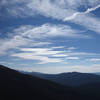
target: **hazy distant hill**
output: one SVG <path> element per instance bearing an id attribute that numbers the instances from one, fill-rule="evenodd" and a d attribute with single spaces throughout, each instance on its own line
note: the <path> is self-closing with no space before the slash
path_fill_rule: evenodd
<path id="1" fill-rule="evenodd" d="M 65 86 L 69 86 L 67 85 L 74 87 L 79 93 L 85 97 L 86 97 L 87 100 L 100 100 L 100 76 L 95 74 L 83 73 L 74 72 L 70 73 L 53 74 L 46 74 L 34 72 L 28 73 L 30 72 L 26 72 L 26 74 L 34 75 L 40 77 L 44 79 L 47 79 L 57 83 L 61 84 Z"/>
<path id="2" fill-rule="evenodd" d="M 45 74 L 33 72 L 25 72 L 28 74 L 37 76 L 41 78 L 50 80 L 57 83 L 67 86 L 70 86 L 75 87 L 90 83 L 92 83 L 97 82 L 95 83 L 100 82 L 100 76 L 98 75 L 93 74 L 85 73 L 72 72 L 68 73 L 54 74 Z"/>
<path id="3" fill-rule="evenodd" d="M 27 75 L 5 67 L 1 65 L 0 66 L 0 100 L 81 100 L 78 98 L 81 98 L 81 95 L 77 93 L 74 89 L 70 87 L 66 87 L 52 82 L 47 80 L 41 79 L 34 76 Z"/>
<path id="4" fill-rule="evenodd" d="M 100 75 L 100 72 L 95 72 L 97 73 L 93 73 L 93 74 Z"/>

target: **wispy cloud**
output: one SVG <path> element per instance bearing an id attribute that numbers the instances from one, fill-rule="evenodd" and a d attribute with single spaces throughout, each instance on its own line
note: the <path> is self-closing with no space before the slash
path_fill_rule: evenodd
<path id="1" fill-rule="evenodd" d="M 15 57 L 21 58 L 23 59 L 34 60 L 41 61 L 37 63 L 39 64 L 50 63 L 54 63 L 58 62 L 61 63 L 65 63 L 67 59 L 68 61 L 75 60 L 82 60 L 81 58 L 87 59 L 85 58 L 89 56 L 91 56 L 89 57 L 96 56 L 100 55 L 100 54 L 93 53 L 83 52 L 79 52 L 73 51 L 73 49 L 69 51 L 68 49 L 64 50 L 64 49 L 62 50 L 58 49 L 60 50 L 55 50 L 54 47 L 51 47 L 47 48 L 19 48 L 19 53 L 14 53 L 10 56 Z M 92 60 L 95 61 L 99 61 L 99 59 L 92 59 L 91 62 Z M 59 46 L 55 48 L 60 48 L 60 46 Z M 70 46 L 69 48 L 71 48 Z"/>
<path id="2" fill-rule="evenodd" d="M 68 65 L 60 67 L 56 66 L 52 66 L 51 68 L 51 66 L 47 67 L 23 67 L 19 68 L 19 69 L 19 70 L 27 71 L 32 72 L 32 71 L 45 73 L 54 74 L 66 72 L 74 72 L 72 71 L 78 72 L 82 72 L 89 73 L 98 72 L 100 69 L 100 64 L 97 64 L 93 65 L 78 65 L 70 66 Z M 16 68 L 17 70 L 18 68 Z"/>
<path id="3" fill-rule="evenodd" d="M 51 56 L 56 57 L 60 57 L 58 58 L 62 57 L 66 57 L 70 55 L 67 54 L 56 54 Z"/>
<path id="4" fill-rule="evenodd" d="M 56 50 L 57 51 L 53 50 L 52 46 L 51 48 L 22 48 L 18 49 L 23 53 L 15 53 L 10 56 L 15 57 L 16 57 L 24 59 L 32 60 L 36 60 L 39 61 L 38 64 L 51 63 L 58 63 L 56 62 L 62 63 L 64 60 L 58 56 L 57 58 L 54 58 L 53 54 L 54 55 L 63 55 L 64 51 L 60 51 Z"/>
<path id="5" fill-rule="evenodd" d="M 76 30 L 70 27 L 71 26 L 64 25 L 60 25 L 48 24 L 44 24 L 40 26 L 31 26 L 27 25 L 23 26 L 20 27 L 15 29 L 10 33 L 8 34 L 13 35 L 5 39 L 0 39 L 0 54 L 2 54 L 7 50 L 11 49 L 15 49 L 19 47 L 31 45 L 29 46 L 39 46 L 48 45 L 52 44 L 52 43 L 45 40 L 46 41 L 40 41 L 43 39 L 58 37 L 76 38 L 87 38 L 85 39 L 89 38 L 89 36 L 81 34 L 80 31 L 81 30 Z"/>
<path id="6" fill-rule="evenodd" d="M 84 13 L 86 14 L 96 10 L 96 9 L 100 8 L 100 5 L 98 5 L 92 8 L 88 8 Z"/>
<path id="7" fill-rule="evenodd" d="M 70 53 L 68 50 L 67 54 L 71 56 L 95 56 L 100 55 L 100 54 L 87 52 L 79 52 L 75 51 L 77 52 L 71 51 Z"/>
<path id="8" fill-rule="evenodd" d="M 55 46 L 57 47 L 52 47 L 52 49 L 61 49 L 65 47 L 66 46 Z"/>
<path id="9" fill-rule="evenodd" d="M 29 1 L 25 0 L 9 0 L 11 1 L 5 0 L 1 0 L 0 3 L 1 8 L 5 8 L 6 13 L 11 14 L 9 15 L 20 17 L 33 16 L 37 14 L 39 14 L 49 17 L 60 19 L 62 19 L 70 15 L 72 15 L 73 11 L 74 13 L 76 9 L 77 11 L 80 6 L 86 6 L 84 7 L 89 6 L 94 7 L 96 5 L 100 3 L 100 1 L 98 0 L 83 0 L 85 1 L 81 0 L 59 0 L 61 1 L 56 0 L 50 1 L 52 0 L 27 0 Z"/>
<path id="10" fill-rule="evenodd" d="M 57 24 L 59 25 L 49 24 L 43 24 L 43 25 L 36 27 L 32 26 L 34 27 L 31 26 L 30 28 L 27 28 L 27 25 L 26 27 L 24 26 L 21 27 L 17 30 L 21 32 L 21 34 L 27 36 L 29 38 L 43 38 L 50 37 L 48 38 L 53 37 L 60 36 L 64 37 L 79 38 L 89 38 L 89 36 L 88 35 L 80 34 L 77 33 L 83 33 L 79 30 L 73 29 L 73 28 L 67 25 L 63 25 Z M 24 32 L 23 30 L 24 28 Z"/>
<path id="11" fill-rule="evenodd" d="M 85 1 L 81 0 L 52 0 L 54 1 L 48 0 L 20 0 L 22 1 L 18 0 L 9 0 L 11 1 L 5 0 L 1 0 L 0 5 L 1 10 L 0 12 L 1 12 L 0 16 L 6 17 L 6 15 L 10 17 L 10 16 L 17 17 L 27 17 L 32 16 L 32 17 L 36 15 L 42 15 L 49 18 L 51 17 L 51 18 L 64 21 L 70 21 L 74 23 L 78 24 L 90 30 L 94 31 L 98 33 L 100 33 L 100 24 L 99 26 L 100 21 L 99 18 L 97 18 L 90 14 L 87 13 L 89 13 L 96 10 L 96 9 L 100 8 L 100 0 L 83 0 Z M 79 9 L 81 6 L 86 9 L 87 9 L 86 11 L 82 12 L 79 11 Z M 6 12 L 2 13 L 2 9 L 5 8 L 5 11 Z M 55 29 L 54 31 L 56 31 Z"/>
<path id="12" fill-rule="evenodd" d="M 51 63 L 55 63 L 59 62 L 59 63 L 63 62 L 63 60 L 59 58 L 52 58 L 45 56 L 40 55 L 40 56 L 36 54 L 32 53 L 16 53 L 18 54 L 13 54 L 10 56 L 22 58 L 25 59 L 29 60 L 27 59 L 32 60 L 33 60 L 41 61 L 37 63 L 39 64 Z"/>
<path id="13" fill-rule="evenodd" d="M 99 33 L 100 35 L 100 24 L 99 26 L 100 20 L 98 18 L 91 16 L 89 16 L 91 15 L 87 13 L 89 13 L 99 8 L 100 8 L 100 5 L 96 5 L 98 6 L 92 8 L 88 8 L 85 12 L 77 12 L 72 15 L 73 16 L 67 17 L 63 20 L 66 21 L 70 21 L 85 27 L 86 28 L 95 32 Z"/>
<path id="14" fill-rule="evenodd" d="M 3 65 L 13 65 L 13 62 L 12 62 L 0 61 L 0 64 Z"/>
<path id="15" fill-rule="evenodd" d="M 16 35 L 14 37 L 9 39 L 9 38 L 3 40 L 2 38 L 0 41 L 0 46 L 1 44 L 0 49 L 0 53 L 1 55 L 9 52 L 5 51 L 11 49 L 16 49 L 18 47 L 23 45 L 27 45 L 28 44 L 28 40 L 20 36 Z"/>
<path id="16" fill-rule="evenodd" d="M 65 59 L 70 60 L 79 60 L 81 58 L 77 57 L 68 57 Z"/>
<path id="17" fill-rule="evenodd" d="M 100 62 L 100 59 L 98 58 L 90 58 L 92 59 L 87 59 L 87 61 L 96 62 Z"/>
<path id="18" fill-rule="evenodd" d="M 78 15 L 82 15 L 87 14 L 99 8 L 100 8 L 100 5 L 96 5 L 98 6 L 92 8 L 88 8 L 85 12 L 77 12 L 72 15 L 73 16 L 67 17 L 63 20 L 66 21 L 67 21 L 75 19 Z"/>

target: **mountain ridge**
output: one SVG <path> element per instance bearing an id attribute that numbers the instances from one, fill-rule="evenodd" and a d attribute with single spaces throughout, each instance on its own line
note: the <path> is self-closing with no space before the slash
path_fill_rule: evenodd
<path id="1" fill-rule="evenodd" d="M 100 95 L 99 97 L 100 89 L 100 82 L 98 83 L 92 83 L 86 84 L 83 86 L 72 88 L 74 87 L 64 86 L 62 85 L 51 81 L 49 80 L 44 79 L 34 76 L 21 73 L 13 69 L 10 69 L 4 66 L 0 65 L 0 99 L 3 100 L 29 100 L 42 100 L 40 99 L 47 100 L 100 100 Z M 75 73 L 73 74 L 78 74 L 76 73 Z M 92 88 L 93 87 L 95 88 Z"/>
<path id="2" fill-rule="evenodd" d="M 46 74 L 35 72 L 25 72 L 25 73 L 30 75 L 34 75 L 41 78 L 50 80 L 51 81 L 61 84 L 67 86 L 75 87 L 90 83 L 95 82 L 100 82 L 100 76 L 92 73 L 87 73 L 73 72 L 64 73 L 56 74 Z"/>

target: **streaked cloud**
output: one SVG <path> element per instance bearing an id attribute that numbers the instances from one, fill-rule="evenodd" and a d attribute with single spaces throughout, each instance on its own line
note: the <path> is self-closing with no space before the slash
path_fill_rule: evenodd
<path id="1" fill-rule="evenodd" d="M 64 53 L 64 51 L 56 51 L 58 50 L 55 51 L 51 48 L 24 48 L 20 49 L 21 51 L 28 52 L 32 52 L 37 55 L 52 55 L 62 53 Z"/>
<path id="2" fill-rule="evenodd" d="M 100 3 L 100 1 L 98 0 L 83 0 L 85 1 L 81 0 L 60 0 L 60 2 L 57 1 L 59 0 L 52 0 L 54 1 L 48 0 L 23 0 L 19 1 L 21 0 L 9 0 L 11 1 L 5 0 L 1 0 L 0 3 L 1 8 L 5 8 L 7 14 L 8 11 L 8 15 L 10 12 L 10 15 L 15 16 L 21 17 L 28 16 L 33 16 L 37 14 L 39 14 L 49 17 L 57 18 L 58 19 L 62 19 L 70 15 L 72 15 L 72 13 L 76 11 L 80 6 L 84 6 L 86 7 L 88 6 L 93 7 Z"/>
<path id="3" fill-rule="evenodd" d="M 78 24 L 88 29 L 98 33 L 100 34 L 100 26 L 99 22 L 100 24 L 100 19 L 92 16 L 89 14 L 87 13 L 89 13 L 99 8 L 100 8 L 100 5 L 98 5 L 92 8 L 88 8 L 85 12 L 77 12 L 72 15 L 73 16 L 67 17 L 63 20 L 66 21 L 70 21 L 74 23 Z"/>
<path id="4" fill-rule="evenodd" d="M 0 54 L 1 54 L 5 53 L 3 52 L 10 49 L 15 49 L 22 46 L 28 46 L 26 45 L 34 46 L 38 46 L 49 45 L 53 43 L 46 41 L 41 41 L 42 38 L 43 39 L 51 38 L 56 37 L 60 37 L 58 36 L 62 37 L 75 38 L 84 38 L 88 39 L 90 37 L 86 35 L 80 33 L 80 30 L 76 30 L 70 27 L 71 26 L 64 25 L 60 25 L 48 24 L 44 24 L 40 26 L 34 26 L 30 25 L 20 26 L 20 27 L 13 30 L 12 31 L 12 32 L 8 34 L 12 35 L 8 38 L 4 39 L 0 39 Z M 40 40 L 38 40 L 36 39 L 40 39 Z"/>
<path id="5" fill-rule="evenodd" d="M 68 57 L 65 59 L 70 60 L 79 60 L 81 58 L 77 57 Z"/>
<path id="6" fill-rule="evenodd" d="M 53 55 L 53 57 L 65 57 L 69 55 L 67 54 L 57 54 L 59 55 L 55 54 L 57 55 Z"/>
<path id="7" fill-rule="evenodd" d="M 51 48 L 20 48 L 21 51 L 23 51 L 23 53 L 17 53 L 10 55 L 13 57 L 18 57 L 24 59 L 34 60 L 41 61 L 37 63 L 39 64 L 50 63 L 55 63 L 59 62 L 60 63 L 64 61 L 63 59 L 58 57 L 59 58 L 53 58 L 53 55 L 61 55 L 65 52 L 63 51 L 59 51 L 55 50 L 57 51 L 53 50 L 52 46 Z"/>
<path id="8" fill-rule="evenodd" d="M 47 73 L 52 74 L 56 74 L 66 72 L 82 72 L 87 73 L 98 72 L 100 69 L 100 64 L 96 64 L 92 65 L 83 65 L 85 66 L 81 65 L 77 65 L 71 66 L 68 65 L 60 67 L 56 66 L 49 67 L 51 66 L 47 67 L 34 67 L 36 68 L 32 67 L 26 67 L 22 68 L 24 67 L 19 68 L 19 70 L 27 71 L 32 72 L 32 71 L 37 72 Z M 18 69 L 17 67 L 16 69 Z"/>
<path id="9" fill-rule="evenodd" d="M 68 61 L 75 60 L 82 60 L 83 58 L 86 59 L 86 57 L 90 56 L 93 57 L 91 56 L 96 56 L 100 55 L 100 54 L 93 53 L 83 52 L 79 52 L 73 51 L 73 48 L 69 53 L 68 49 L 64 50 L 64 49 L 62 50 L 58 49 L 60 50 L 56 50 L 55 51 L 54 47 L 51 47 L 47 48 L 19 48 L 19 53 L 14 53 L 10 56 L 15 57 L 16 57 L 29 60 L 34 60 L 41 61 L 37 63 L 39 64 L 50 63 L 54 63 L 58 62 L 61 63 L 65 63 L 67 59 Z M 55 48 L 60 48 L 60 46 L 56 47 Z M 73 47 L 69 47 L 67 48 L 71 48 Z M 94 59 L 97 60 L 99 59 Z"/>
<path id="10" fill-rule="evenodd" d="M 8 3 L 8 0 L 1 0 L 0 5 L 1 11 L 4 7 L 5 8 L 5 12 L 0 14 L 0 16 L 6 17 L 6 15 L 7 13 L 10 18 L 10 16 L 19 17 L 26 17 L 40 15 L 50 18 L 50 17 L 54 19 L 65 21 L 72 20 L 70 21 L 76 24 L 78 24 L 85 28 L 95 32 L 100 33 L 100 24 L 99 26 L 100 21 L 98 17 L 97 19 L 93 14 L 87 14 L 89 13 L 96 10 L 96 9 L 100 8 L 100 0 L 83 0 L 85 1 L 81 0 L 60 0 L 60 2 L 57 0 L 52 0 L 54 1 L 48 0 L 21 0 L 23 1 L 17 0 L 10 0 Z M 85 9 L 86 9 L 86 11 L 80 12 L 79 9 L 81 6 Z M 55 29 L 54 31 L 56 31 Z"/>
<path id="11" fill-rule="evenodd" d="M 92 8 L 88 8 L 85 12 L 77 12 L 72 15 L 73 16 L 67 17 L 63 20 L 66 21 L 67 21 L 75 19 L 78 15 L 82 15 L 87 14 L 99 8 L 100 8 L 100 5 L 98 5 Z"/>
<path id="12" fill-rule="evenodd" d="M 78 38 L 89 38 L 89 36 L 81 33 L 83 33 L 83 32 L 79 30 L 74 29 L 71 27 L 67 25 L 63 25 L 57 24 L 58 25 L 50 24 L 43 24 L 43 25 L 35 27 L 36 26 L 22 26 L 14 31 L 17 33 L 21 33 L 23 36 L 27 36 L 29 38 L 47 38 L 48 37 L 49 38 L 59 36 L 65 37 Z"/>
<path id="13" fill-rule="evenodd" d="M 32 53 L 16 53 L 18 54 L 13 54 L 10 56 L 22 58 L 25 59 L 29 60 L 27 59 L 32 60 L 36 60 L 41 61 L 36 64 L 40 64 L 51 63 L 63 62 L 63 60 L 59 58 L 52 58 L 45 56 L 40 56 L 36 54 Z"/>
<path id="14" fill-rule="evenodd" d="M 96 62 L 100 62 L 100 59 L 98 58 L 90 58 L 92 59 L 87 59 L 87 61 Z"/>

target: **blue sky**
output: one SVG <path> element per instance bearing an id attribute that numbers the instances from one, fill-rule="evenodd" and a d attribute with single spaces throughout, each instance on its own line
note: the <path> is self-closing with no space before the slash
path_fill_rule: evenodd
<path id="1" fill-rule="evenodd" d="M 20 0 L 10 0 L 8 3 L 8 0 L 1 0 L 0 3 L 0 64 L 6 65 L 12 68 L 27 71 L 34 71 L 46 73 L 57 73 L 73 71 L 86 72 L 99 72 L 100 70 L 100 15 L 100 0 L 59 0 Z"/>

